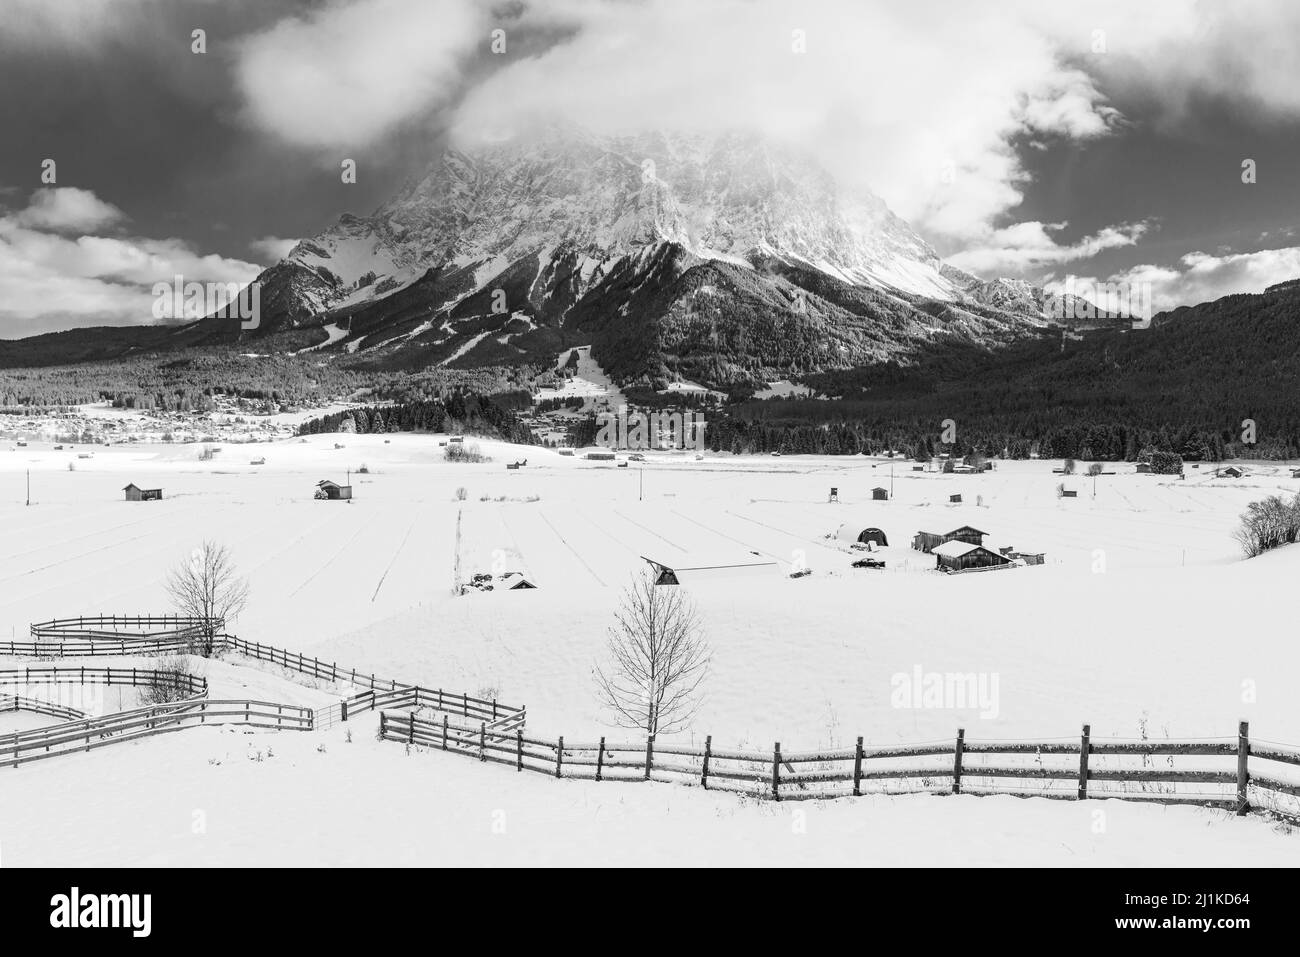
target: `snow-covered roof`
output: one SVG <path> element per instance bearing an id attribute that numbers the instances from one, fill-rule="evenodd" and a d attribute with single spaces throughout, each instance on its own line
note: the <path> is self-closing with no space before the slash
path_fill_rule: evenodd
<path id="1" fill-rule="evenodd" d="M 947 557 L 957 558 L 965 555 L 972 551 L 981 550 L 982 546 L 960 541 L 948 541 L 932 549 L 932 554 Z"/>

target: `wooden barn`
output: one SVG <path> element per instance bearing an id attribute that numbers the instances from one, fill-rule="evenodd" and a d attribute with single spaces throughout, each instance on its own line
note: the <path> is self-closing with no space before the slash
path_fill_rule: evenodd
<path id="1" fill-rule="evenodd" d="M 1061 493 L 1061 497 L 1066 498 L 1077 498 L 1077 490 L 1067 489 L 1062 489 Z"/>
<path id="2" fill-rule="evenodd" d="M 778 573 L 777 562 L 753 553 L 743 552 L 737 555 L 718 558 L 701 558 L 689 556 L 679 560 L 675 558 L 670 565 L 642 555 L 656 573 L 655 585 L 695 584 L 712 580 L 745 577 L 772 578 Z"/>
<path id="3" fill-rule="evenodd" d="M 845 523 L 840 525 L 834 536 L 839 540 L 851 543 L 871 544 L 888 547 L 887 535 L 878 527 L 865 527 L 859 524 Z"/>
<path id="4" fill-rule="evenodd" d="M 585 454 L 584 459 L 594 461 L 613 461 L 617 457 L 613 451 L 608 452 L 594 451 Z"/>
<path id="5" fill-rule="evenodd" d="M 936 547 L 932 552 L 936 557 L 936 568 L 949 573 L 954 573 L 984 569 L 1012 567 L 1011 559 L 983 546 L 961 541 L 952 540 Z"/>
<path id="6" fill-rule="evenodd" d="M 983 540 L 987 533 L 967 525 L 953 530 L 945 534 L 941 534 L 923 531 L 918 531 L 914 537 L 912 547 L 925 553 L 931 553 L 939 546 L 947 542 L 958 541 L 982 546 Z"/>
<path id="7" fill-rule="evenodd" d="M 123 488 L 126 501 L 147 501 L 162 500 L 163 496 L 163 489 L 143 489 L 132 483 Z"/>
<path id="8" fill-rule="evenodd" d="M 341 485 L 329 480 L 323 480 L 317 483 L 316 498 L 327 500 L 350 500 L 352 496 L 352 487 L 348 485 Z"/>
<path id="9" fill-rule="evenodd" d="M 1219 474 L 1225 477 L 1239 478 L 1244 476 L 1246 474 L 1244 470 L 1235 466 L 1229 466 L 1221 470 Z"/>
<path id="10" fill-rule="evenodd" d="M 872 489 L 872 500 L 888 501 L 889 497 L 888 490 L 882 487 L 877 487 Z"/>
<path id="11" fill-rule="evenodd" d="M 962 495 L 959 493 L 950 495 L 949 499 L 950 503 L 962 503 Z"/>
<path id="12" fill-rule="evenodd" d="M 1152 474 L 1152 469 L 1150 463 L 1140 462 L 1136 466 L 1136 472 L 1139 474 Z"/>

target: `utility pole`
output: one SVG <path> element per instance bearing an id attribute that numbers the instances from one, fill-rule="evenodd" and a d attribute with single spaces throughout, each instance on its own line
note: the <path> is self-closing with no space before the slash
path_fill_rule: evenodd
<path id="1" fill-rule="evenodd" d="M 26 502 L 26 506 L 30 506 L 30 469 L 28 469 L 26 473 L 26 481 L 27 489 Z"/>
<path id="2" fill-rule="evenodd" d="M 891 481 L 890 490 L 890 500 L 892 501 L 894 497 L 894 467 L 891 461 L 890 472 L 890 477 Z"/>
<path id="3" fill-rule="evenodd" d="M 639 495 L 638 502 L 643 501 L 644 473 L 644 465 L 643 463 L 638 467 L 639 479 Z"/>

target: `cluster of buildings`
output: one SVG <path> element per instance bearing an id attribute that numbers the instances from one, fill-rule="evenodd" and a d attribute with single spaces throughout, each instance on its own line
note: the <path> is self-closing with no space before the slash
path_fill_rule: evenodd
<path id="1" fill-rule="evenodd" d="M 1032 565 L 1043 565 L 1045 556 L 1041 553 L 1019 552 L 1008 546 L 995 550 L 984 545 L 984 540 L 988 533 L 966 524 L 944 534 L 918 530 L 912 541 L 913 549 L 936 556 L 936 568 L 947 573 L 956 573 L 1012 567 L 1017 564 Z"/>

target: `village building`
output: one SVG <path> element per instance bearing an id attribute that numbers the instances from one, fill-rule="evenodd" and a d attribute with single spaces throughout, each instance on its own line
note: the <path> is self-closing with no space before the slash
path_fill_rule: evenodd
<path id="1" fill-rule="evenodd" d="M 975 570 L 1012 567 L 1013 563 L 1009 557 L 980 545 L 962 541 L 952 540 L 935 547 L 932 552 L 936 557 L 936 568 L 948 573 L 955 573 Z"/>
<path id="2" fill-rule="evenodd" d="M 352 487 L 348 485 L 341 485 L 329 480 L 323 480 L 317 483 L 316 498 L 326 500 L 352 500 Z"/>
<path id="3" fill-rule="evenodd" d="M 164 497 L 162 489 L 143 489 L 132 483 L 123 488 L 126 501 L 149 501 L 160 500 Z"/>
<path id="4" fill-rule="evenodd" d="M 912 547 L 927 554 L 933 552 L 936 547 L 950 541 L 960 541 L 981 546 L 987 533 L 968 525 L 957 528 L 945 534 L 922 531 L 918 531 L 914 537 Z"/>
<path id="5" fill-rule="evenodd" d="M 889 498 L 888 490 L 882 487 L 877 487 L 872 489 L 872 500 L 878 500 L 887 501 Z"/>

